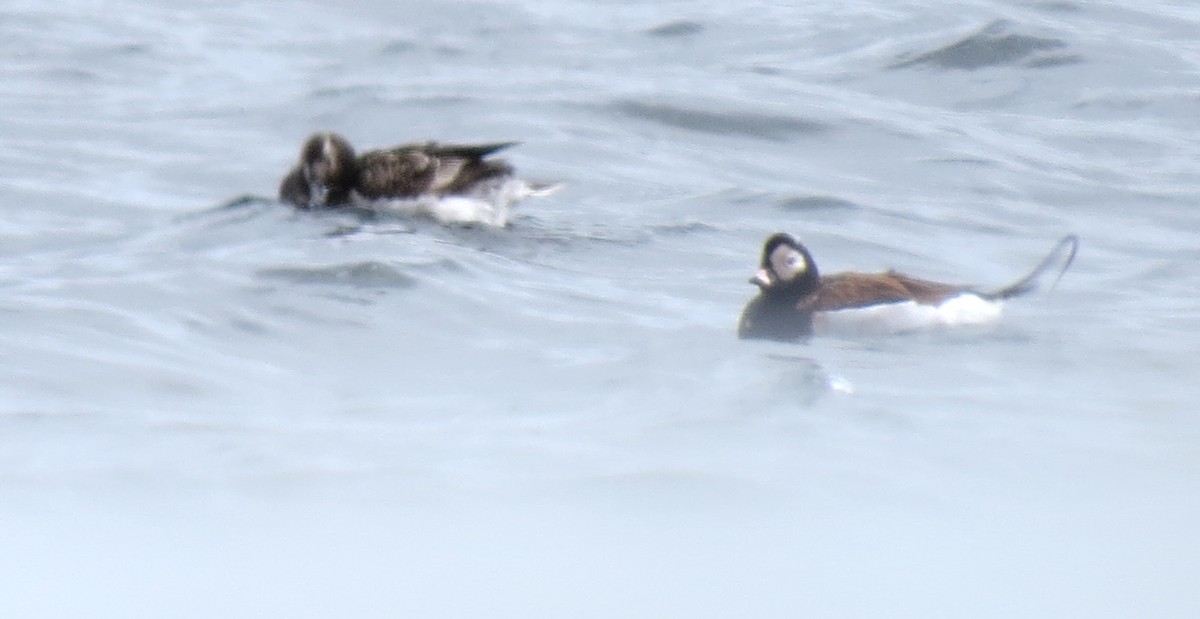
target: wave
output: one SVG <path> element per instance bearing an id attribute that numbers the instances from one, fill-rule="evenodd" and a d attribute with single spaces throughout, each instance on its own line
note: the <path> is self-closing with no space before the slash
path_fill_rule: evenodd
<path id="1" fill-rule="evenodd" d="M 975 70 L 1000 66 L 1023 64 L 1031 68 L 1044 68 L 1082 62 L 1082 57 L 1077 54 L 1044 54 L 1067 48 L 1067 43 L 1061 39 L 1039 37 L 1010 32 L 1011 23 L 1005 20 L 998 20 L 988 24 L 978 31 L 952 43 L 890 65 L 889 69 L 901 69 L 919 66 L 932 66 L 937 68 L 955 70 Z"/>
<path id="2" fill-rule="evenodd" d="M 651 121 L 668 126 L 700 132 L 724 135 L 741 135 L 763 139 L 782 141 L 794 135 L 811 135 L 827 132 L 831 127 L 825 123 L 789 116 L 743 111 L 714 111 L 657 103 L 649 103 L 631 100 L 621 100 L 612 104 L 613 108 L 627 116 Z"/>

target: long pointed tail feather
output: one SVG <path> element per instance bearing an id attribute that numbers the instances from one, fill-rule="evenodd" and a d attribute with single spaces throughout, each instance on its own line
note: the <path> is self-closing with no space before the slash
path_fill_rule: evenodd
<path id="1" fill-rule="evenodd" d="M 1070 234 L 1062 238 L 1039 264 L 1026 275 L 1015 282 L 998 290 L 982 295 L 990 299 L 1002 300 L 1024 295 L 1037 289 L 1041 276 L 1057 264 L 1061 263 L 1056 275 L 1048 290 L 1052 290 L 1073 262 L 1079 245 L 1079 240 L 1076 235 Z"/>

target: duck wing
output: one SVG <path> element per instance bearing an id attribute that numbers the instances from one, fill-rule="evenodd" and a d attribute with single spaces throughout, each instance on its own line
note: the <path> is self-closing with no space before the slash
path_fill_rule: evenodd
<path id="1" fill-rule="evenodd" d="M 434 142 L 425 142 L 398 146 L 390 149 L 373 151 L 361 155 L 358 161 L 359 177 L 357 187 L 360 194 L 369 199 L 419 196 L 424 194 L 441 195 L 462 193 L 470 190 L 476 183 L 489 178 L 511 174 L 513 169 L 504 161 L 484 159 L 490 154 L 516 144 L 512 142 L 472 145 L 445 145 Z"/>
<path id="2" fill-rule="evenodd" d="M 432 155 L 446 157 L 457 157 L 472 160 L 482 159 L 498 151 L 517 145 L 519 142 L 512 141 L 510 142 L 502 142 L 470 145 L 456 144 L 439 144 L 435 142 L 428 142 L 397 148 L 420 148 Z"/>
<path id="3" fill-rule="evenodd" d="M 907 291 L 913 301 L 926 305 L 938 305 L 950 298 L 971 290 L 970 287 L 927 280 L 906 275 L 892 270 L 884 274 L 893 280 Z"/>
<path id="4" fill-rule="evenodd" d="M 369 199 L 414 197 L 429 192 L 437 173 L 437 160 L 421 149 L 403 148 L 394 149 L 369 151 L 360 155 L 357 161 L 358 175 L 356 189 L 364 197 Z"/>
<path id="5" fill-rule="evenodd" d="M 934 306 L 948 298 L 966 291 L 966 287 L 930 281 L 905 275 L 894 271 L 874 274 L 862 273 L 840 273 L 822 277 L 819 289 L 800 303 L 800 308 L 812 311 L 832 311 L 864 307 L 872 305 L 910 301 Z"/>

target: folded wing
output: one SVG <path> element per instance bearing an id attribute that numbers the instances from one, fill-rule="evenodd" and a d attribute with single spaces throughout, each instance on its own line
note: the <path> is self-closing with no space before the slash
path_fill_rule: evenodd
<path id="1" fill-rule="evenodd" d="M 489 178 L 510 175 L 513 169 L 504 161 L 484 159 L 488 155 L 514 144 L 510 142 L 475 145 L 442 145 L 431 141 L 364 153 L 358 160 L 359 177 L 357 185 L 358 192 L 367 199 L 393 198 L 408 198 L 429 194 L 441 196 L 468 192 L 474 185 Z"/>
<path id="2" fill-rule="evenodd" d="M 968 287 L 925 280 L 893 271 L 874 274 L 862 273 L 843 273 L 823 276 L 821 286 L 817 292 L 801 302 L 800 308 L 812 311 L 832 311 L 862 307 L 884 303 L 911 301 L 927 305 L 936 305 L 953 296 L 969 291 Z"/>

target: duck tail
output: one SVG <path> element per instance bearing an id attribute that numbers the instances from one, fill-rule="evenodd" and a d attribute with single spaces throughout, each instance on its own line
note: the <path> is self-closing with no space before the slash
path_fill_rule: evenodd
<path id="1" fill-rule="evenodd" d="M 1043 260 L 1026 275 L 1015 282 L 995 291 L 981 295 L 990 300 L 1002 300 L 1024 295 L 1033 291 L 1039 287 L 1039 281 L 1043 274 L 1057 266 L 1057 273 L 1048 290 L 1052 290 L 1073 262 L 1079 245 L 1079 238 L 1073 234 L 1069 234 L 1061 239 L 1052 249 Z"/>

